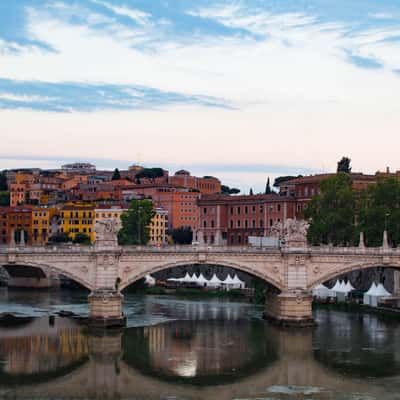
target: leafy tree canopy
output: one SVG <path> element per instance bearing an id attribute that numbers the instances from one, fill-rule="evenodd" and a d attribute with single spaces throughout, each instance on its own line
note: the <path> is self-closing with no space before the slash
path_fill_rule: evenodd
<path id="1" fill-rule="evenodd" d="M 1 171 L 0 174 L 0 191 L 7 191 L 8 189 L 7 183 L 7 179 L 6 175 L 4 171 Z"/>
<path id="2" fill-rule="evenodd" d="M 179 227 L 181 228 L 174 229 L 172 232 L 172 238 L 174 242 L 174 243 L 183 245 L 187 244 L 191 244 L 193 239 L 193 233 L 190 227 Z"/>
<path id="3" fill-rule="evenodd" d="M 314 245 L 323 244 L 329 244 L 345 246 L 357 243 L 358 231 L 355 226 L 356 214 L 356 202 L 355 195 L 352 189 L 350 176 L 344 173 L 338 173 L 338 174 L 321 182 L 320 189 L 321 193 L 313 198 L 305 211 L 305 217 L 310 219 L 310 227 L 308 231 L 308 239 L 310 243 Z"/>
<path id="4" fill-rule="evenodd" d="M 278 187 L 283 183 L 290 180 L 303 177 L 302 175 L 299 175 L 295 176 L 285 176 L 277 177 L 274 181 L 273 187 Z"/>
<path id="5" fill-rule="evenodd" d="M 337 164 L 337 172 L 340 173 L 340 172 L 349 173 L 351 172 L 351 159 L 347 157 L 342 157 L 342 158 Z"/>
<path id="6" fill-rule="evenodd" d="M 380 246 L 382 243 L 383 231 L 387 228 L 389 241 L 394 245 L 398 246 L 400 242 L 400 182 L 393 176 L 388 178 L 379 180 L 376 185 L 370 186 L 366 192 L 362 196 L 360 202 L 360 210 L 359 221 L 360 229 L 364 232 L 366 244 L 370 246 Z"/>
<path id="7" fill-rule="evenodd" d="M 240 189 L 234 188 L 230 188 L 230 187 L 225 185 L 221 185 L 221 190 L 222 194 L 236 194 L 240 193 Z"/>
<path id="8" fill-rule="evenodd" d="M 49 238 L 49 243 L 65 243 L 70 242 L 70 239 L 67 233 L 63 232 L 58 232 Z"/>
<path id="9" fill-rule="evenodd" d="M 271 194 L 270 180 L 269 176 L 268 178 L 265 189 L 265 194 Z"/>
<path id="10" fill-rule="evenodd" d="M 77 234 L 76 232 L 74 239 L 73 238 L 73 243 L 86 245 L 90 245 L 91 244 L 91 240 L 89 236 L 85 233 L 78 232 Z"/>
<path id="11" fill-rule="evenodd" d="M 10 196 L 9 192 L 5 192 L 0 192 L 0 206 L 9 206 L 10 204 Z"/>
<path id="12" fill-rule="evenodd" d="M 137 173 L 135 177 L 137 182 L 144 178 L 150 179 L 154 179 L 158 177 L 162 177 L 164 174 L 164 170 L 161 168 L 145 168 L 138 173 Z"/>
<path id="13" fill-rule="evenodd" d="M 112 180 L 120 180 L 121 178 L 120 172 L 118 168 L 117 167 L 114 171 L 112 176 Z"/>
<path id="14" fill-rule="evenodd" d="M 147 244 L 150 238 L 149 235 L 149 226 L 154 214 L 152 200 L 144 199 L 142 200 L 133 200 L 130 205 L 128 211 L 121 215 L 122 227 L 118 234 L 118 242 L 122 245 L 138 245 Z"/>

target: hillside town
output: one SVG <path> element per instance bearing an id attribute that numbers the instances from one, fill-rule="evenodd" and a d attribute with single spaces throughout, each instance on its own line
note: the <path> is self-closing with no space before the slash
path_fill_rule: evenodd
<path id="1" fill-rule="evenodd" d="M 96 241 L 95 226 L 97 221 L 112 219 L 121 227 L 121 217 L 127 210 L 132 200 L 147 199 L 151 201 L 154 213 L 149 226 L 149 245 L 161 246 L 173 242 L 172 233 L 180 228 L 190 231 L 193 243 L 234 246 L 247 245 L 250 237 L 268 237 L 274 225 L 284 222 L 288 219 L 302 219 L 311 199 L 320 192 L 320 183 L 336 174 L 328 173 L 305 176 L 291 176 L 276 178 L 273 187 L 268 179 L 264 193 L 236 194 L 240 191 L 223 185 L 218 178 L 211 176 L 197 177 L 184 170 L 179 170 L 172 175 L 162 168 L 146 168 L 134 165 L 125 170 L 99 170 L 90 163 L 65 164 L 59 169 L 15 169 L 3 171 L 0 214 L 0 244 L 5 245 L 22 240 L 30 245 L 43 245 L 58 241 L 61 236 L 71 241 L 92 243 Z M 362 192 L 383 177 L 400 177 L 400 171 L 392 173 L 388 167 L 385 172 L 377 172 L 373 174 L 349 173 L 354 192 Z"/>

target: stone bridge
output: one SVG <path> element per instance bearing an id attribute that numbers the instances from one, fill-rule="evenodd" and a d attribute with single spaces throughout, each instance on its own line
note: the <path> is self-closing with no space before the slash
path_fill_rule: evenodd
<path id="1" fill-rule="evenodd" d="M 123 320 L 122 309 L 123 296 L 121 290 L 148 274 L 174 267 L 198 264 L 209 264 L 234 268 L 258 277 L 271 284 L 273 288 L 267 295 L 266 316 L 284 323 L 308 323 L 312 321 L 311 290 L 318 284 L 352 271 L 376 267 L 400 268 L 400 249 L 389 248 L 385 234 L 383 245 L 378 248 L 366 248 L 361 239 L 359 247 L 311 247 L 306 245 L 297 247 L 289 244 L 280 248 L 274 248 L 199 246 L 171 246 L 160 248 L 148 246 L 122 247 L 116 245 L 104 246 L 97 245 L 91 246 L 27 247 L 0 247 L 0 266 L 18 268 L 31 267 L 62 274 L 80 283 L 91 291 L 89 298 L 91 319 L 102 325 L 120 324 Z"/>

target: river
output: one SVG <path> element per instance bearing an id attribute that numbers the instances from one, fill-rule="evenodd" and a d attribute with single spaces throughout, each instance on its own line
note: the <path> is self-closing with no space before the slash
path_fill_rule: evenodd
<path id="1" fill-rule="evenodd" d="M 224 300 L 183 299 L 171 296 L 151 296 L 125 295 L 125 308 L 128 324 L 127 328 L 108 332 L 92 331 L 72 318 L 48 317 L 63 309 L 84 316 L 88 314 L 87 293 L 74 291 L 11 291 L 0 289 L 0 312 L 12 312 L 24 318 L 0 326 L 0 399 L 133 399 L 182 400 L 187 399 L 218 400 L 323 399 L 400 399 L 400 323 L 374 315 L 322 310 L 315 311 L 316 327 L 304 329 L 280 329 L 262 321 L 262 307 L 247 303 Z"/>

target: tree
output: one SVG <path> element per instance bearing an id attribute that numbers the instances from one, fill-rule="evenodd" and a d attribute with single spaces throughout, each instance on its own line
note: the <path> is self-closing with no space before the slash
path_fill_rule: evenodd
<path id="1" fill-rule="evenodd" d="M 141 182 L 139 181 L 143 178 L 154 180 L 155 178 L 164 176 L 164 170 L 161 168 L 145 168 L 135 175 L 136 182 Z"/>
<path id="2" fill-rule="evenodd" d="M 383 231 L 387 229 L 389 241 L 396 246 L 400 244 L 400 182 L 393 176 L 388 178 L 379 180 L 376 185 L 371 185 L 368 189 L 362 196 L 360 200 L 359 224 L 360 230 L 364 231 L 366 244 L 369 246 L 378 246 L 382 245 Z"/>
<path id="3" fill-rule="evenodd" d="M 174 243 L 183 245 L 187 244 L 191 244 L 193 239 L 193 233 L 190 227 L 179 227 L 181 228 L 174 229 L 172 232 L 172 238 L 174 242 Z"/>
<path id="4" fill-rule="evenodd" d="M 249 195 L 252 196 L 254 195 L 253 190 L 251 187 L 250 190 Z"/>
<path id="5" fill-rule="evenodd" d="M 290 180 L 303 177 L 302 175 L 299 175 L 295 176 L 283 176 L 277 177 L 274 181 L 273 187 L 278 187 L 283 183 Z"/>
<path id="6" fill-rule="evenodd" d="M 350 173 L 351 171 L 351 159 L 347 157 L 342 157 L 342 158 L 337 164 L 337 173 L 343 172 L 346 173 Z"/>
<path id="7" fill-rule="evenodd" d="M 0 190 L 0 206 L 6 206 L 10 205 L 10 196 L 9 192 L 3 191 L 2 193 Z"/>
<path id="8" fill-rule="evenodd" d="M 138 245 L 147 244 L 150 238 L 149 235 L 149 226 L 154 214 L 152 200 L 145 199 L 143 200 L 133 200 L 130 205 L 128 211 L 121 215 L 122 227 L 118 234 L 118 242 L 122 245 Z"/>
<path id="9" fill-rule="evenodd" d="M 236 194 L 240 193 L 240 189 L 234 188 L 230 188 L 230 187 L 225 185 L 221 185 L 221 190 L 222 194 L 226 194 L 228 195 L 232 194 Z"/>
<path id="10" fill-rule="evenodd" d="M 58 232 L 49 238 L 49 243 L 66 243 L 71 241 L 67 233 L 63 232 Z"/>
<path id="11" fill-rule="evenodd" d="M 344 173 L 339 173 L 336 175 L 323 181 L 320 186 L 321 193 L 313 198 L 305 211 L 305 217 L 310 220 L 310 226 L 308 232 L 308 239 L 310 243 L 314 245 L 323 244 L 329 244 L 345 246 L 355 244 L 358 238 L 358 230 L 356 226 L 356 199 L 352 189 L 351 180 L 350 176 Z"/>
<path id="12" fill-rule="evenodd" d="M 79 232 L 77 234 L 76 232 L 74 239 L 73 238 L 73 243 L 86 245 L 90 245 L 91 244 L 91 240 L 89 236 L 85 233 Z"/>
<path id="13" fill-rule="evenodd" d="M 268 177 L 265 189 L 265 194 L 271 194 L 270 179 L 269 177 Z"/>
<path id="14" fill-rule="evenodd" d="M 120 180 L 121 178 L 120 172 L 118 168 L 115 168 L 115 169 L 112 176 L 112 180 Z"/>
<path id="15" fill-rule="evenodd" d="M 0 172 L 0 191 L 6 191 L 8 190 L 7 179 L 6 175 L 4 171 Z"/>

